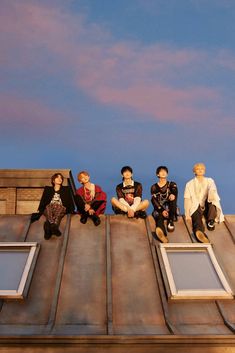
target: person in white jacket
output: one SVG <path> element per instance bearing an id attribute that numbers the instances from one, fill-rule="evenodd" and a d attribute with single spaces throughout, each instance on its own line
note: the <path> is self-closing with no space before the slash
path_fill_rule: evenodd
<path id="1" fill-rule="evenodd" d="M 220 199 L 217 190 L 214 180 L 211 178 L 205 177 L 206 168 L 203 163 L 198 163 L 194 165 L 193 170 L 195 177 L 186 184 L 184 195 L 184 200 L 185 216 L 186 220 L 192 220 L 192 224 L 193 232 L 195 236 L 199 242 L 208 243 L 209 241 L 207 236 L 205 232 L 205 229 L 202 218 L 205 217 L 207 228 L 209 231 L 213 231 L 215 228 L 215 222 L 220 222 L 224 221 L 224 217 L 220 203 Z"/>

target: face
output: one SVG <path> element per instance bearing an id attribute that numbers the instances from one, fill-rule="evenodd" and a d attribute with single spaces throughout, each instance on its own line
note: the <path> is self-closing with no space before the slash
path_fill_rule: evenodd
<path id="1" fill-rule="evenodd" d="M 81 174 L 79 178 L 79 182 L 82 184 L 87 184 L 85 183 L 89 182 L 90 178 L 90 176 L 85 174 Z"/>
<path id="2" fill-rule="evenodd" d="M 63 180 L 60 174 L 54 179 L 54 184 L 57 185 L 61 185 L 63 181 Z"/>
<path id="3" fill-rule="evenodd" d="M 132 173 L 128 170 L 127 170 L 123 172 L 123 178 L 126 179 L 130 179 L 132 177 Z"/>
<path id="4" fill-rule="evenodd" d="M 204 176 L 206 169 L 205 171 L 205 166 L 203 165 L 199 165 L 201 164 L 197 165 L 194 169 L 194 172 L 196 176 Z"/>
<path id="5" fill-rule="evenodd" d="M 167 178 L 168 174 L 166 170 L 165 169 L 161 169 L 158 174 L 158 177 L 161 178 Z"/>

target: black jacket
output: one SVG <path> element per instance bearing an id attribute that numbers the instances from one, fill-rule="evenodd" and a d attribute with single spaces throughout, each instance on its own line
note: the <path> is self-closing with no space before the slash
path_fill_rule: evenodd
<path id="1" fill-rule="evenodd" d="M 74 211 L 74 201 L 72 195 L 71 189 L 67 186 L 61 186 L 60 190 L 56 192 L 60 195 L 63 206 L 66 208 L 66 213 L 73 213 Z M 46 207 L 51 201 L 55 192 L 54 187 L 52 186 L 45 186 L 44 190 L 38 209 L 39 213 L 43 213 Z"/>
<path id="2" fill-rule="evenodd" d="M 152 185 L 151 190 L 151 194 L 152 196 L 151 201 L 153 205 L 154 209 L 162 212 L 165 208 L 165 206 L 169 200 L 169 195 L 171 194 L 175 195 L 175 201 L 174 199 L 175 204 L 177 202 L 178 190 L 177 185 L 175 182 L 171 182 L 167 181 L 166 185 L 162 188 L 159 187 L 158 183 Z M 162 194 L 163 197 L 161 197 L 161 193 L 163 189 L 164 191 L 164 195 Z"/>

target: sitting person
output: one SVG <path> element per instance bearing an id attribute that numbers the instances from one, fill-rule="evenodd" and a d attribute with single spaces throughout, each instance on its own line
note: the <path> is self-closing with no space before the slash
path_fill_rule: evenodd
<path id="1" fill-rule="evenodd" d="M 164 222 L 166 219 L 167 223 L 167 230 L 170 232 L 174 231 L 174 220 L 177 220 L 177 199 L 178 191 L 177 186 L 175 182 L 170 182 L 167 180 L 168 174 L 168 168 L 165 166 L 159 166 L 156 171 L 156 174 L 158 178 L 158 182 L 152 185 L 151 190 L 151 194 L 152 196 L 151 201 L 153 205 L 154 209 L 152 215 L 155 221 L 156 225 L 156 230 L 155 230 L 157 238 L 163 243 L 167 243 L 168 241 L 166 228 Z"/>
<path id="2" fill-rule="evenodd" d="M 192 220 L 192 224 L 193 232 L 198 241 L 204 243 L 208 243 L 209 241 L 204 229 L 202 218 L 205 217 L 208 231 L 213 231 L 215 228 L 215 222 L 222 222 L 224 218 L 222 210 L 220 203 L 220 200 L 215 183 L 213 179 L 205 177 L 206 168 L 203 163 L 198 163 L 194 165 L 193 170 L 195 177 L 186 184 L 184 195 L 185 216 L 186 220 Z"/>
<path id="3" fill-rule="evenodd" d="M 142 187 L 141 183 L 134 181 L 132 177 L 133 173 L 131 166 L 125 166 L 121 169 L 121 173 L 123 177 L 123 182 L 117 185 L 116 190 L 117 198 L 113 197 L 111 200 L 112 208 L 116 214 L 126 214 L 130 218 L 136 217 L 137 218 L 146 218 L 147 215 L 145 211 L 149 205 L 149 200 L 142 200 Z"/>
<path id="4" fill-rule="evenodd" d="M 101 187 L 90 182 L 90 177 L 89 173 L 85 171 L 81 171 L 77 176 L 78 180 L 82 185 L 76 192 L 76 201 L 78 213 L 81 214 L 80 222 L 84 224 L 86 223 L 88 218 L 91 218 L 95 226 L 98 226 L 101 222 L 99 215 L 104 213 L 105 211 L 107 201 L 106 192 L 102 191 Z"/>
<path id="5" fill-rule="evenodd" d="M 52 235 L 60 236 L 61 232 L 59 228 L 60 223 L 65 214 L 74 213 L 74 202 L 71 191 L 68 186 L 62 186 L 64 178 L 61 173 L 57 173 L 51 176 L 51 182 L 52 186 L 45 186 L 43 194 L 41 198 L 40 203 L 38 209 L 38 213 L 33 213 L 31 217 L 31 222 L 38 220 L 43 213 L 46 218 L 44 225 L 44 237 L 46 240 L 50 239 Z"/>

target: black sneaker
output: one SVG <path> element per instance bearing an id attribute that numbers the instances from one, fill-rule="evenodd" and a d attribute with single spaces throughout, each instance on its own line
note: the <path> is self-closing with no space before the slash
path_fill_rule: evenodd
<path id="1" fill-rule="evenodd" d="M 135 218 L 140 218 L 144 219 L 148 216 L 147 215 L 145 211 L 136 211 L 135 214 Z"/>
<path id="2" fill-rule="evenodd" d="M 62 233 L 61 232 L 59 229 L 58 225 L 53 223 L 52 225 L 51 223 L 51 230 L 52 234 L 57 236 L 57 237 L 61 236 Z"/>
<path id="3" fill-rule="evenodd" d="M 48 240 L 50 239 L 52 235 L 50 222 L 48 221 L 47 220 L 44 224 L 44 239 Z"/>
<path id="4" fill-rule="evenodd" d="M 95 226 L 98 226 L 101 222 L 100 218 L 96 215 L 95 214 L 91 216 L 91 218 Z"/>
<path id="5" fill-rule="evenodd" d="M 213 231 L 215 228 L 215 221 L 213 220 L 209 220 L 211 221 L 208 221 L 207 225 L 207 229 L 210 231 Z"/>
<path id="6" fill-rule="evenodd" d="M 175 228 L 174 224 L 172 220 L 169 220 L 168 225 L 167 223 L 167 228 L 168 232 L 172 232 L 176 229 Z"/>
<path id="7" fill-rule="evenodd" d="M 200 230 L 196 230 L 194 234 L 195 234 L 196 239 L 201 243 L 210 243 L 210 242 L 207 236 L 204 232 Z"/>
<path id="8" fill-rule="evenodd" d="M 86 224 L 88 216 L 86 214 L 82 214 L 80 220 L 80 221 L 82 224 Z"/>

